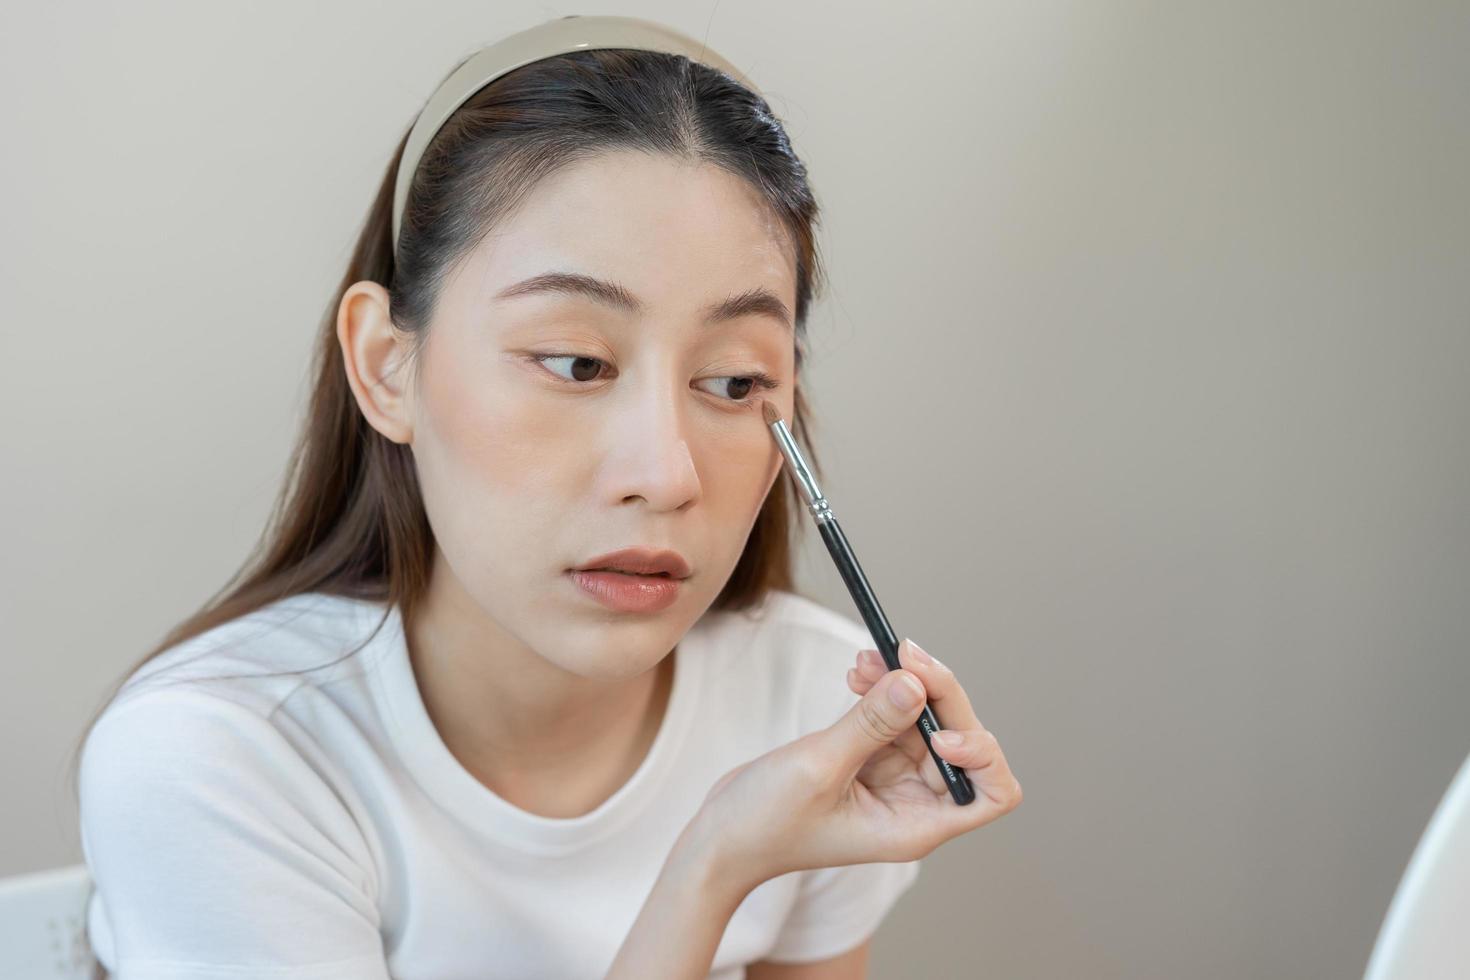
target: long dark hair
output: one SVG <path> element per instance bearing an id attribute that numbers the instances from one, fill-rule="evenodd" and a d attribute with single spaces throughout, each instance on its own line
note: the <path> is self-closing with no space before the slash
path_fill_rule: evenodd
<path id="1" fill-rule="evenodd" d="M 350 262 L 321 319 L 312 366 L 315 383 L 303 425 L 268 525 L 242 568 L 198 611 L 178 625 L 123 675 L 86 725 L 71 761 L 73 791 L 84 740 L 126 678 L 164 650 L 278 600 L 311 591 L 396 604 L 409 624 L 429 582 L 433 544 L 409 445 L 392 442 L 367 424 L 349 386 L 336 333 L 337 308 L 346 289 L 357 281 L 374 281 L 388 289 L 392 321 L 421 348 L 445 274 L 544 178 L 572 163 L 612 149 L 637 149 L 715 165 L 750 182 L 790 237 L 796 259 L 796 368 L 793 429 L 820 477 L 800 381 L 810 304 L 825 283 L 815 236 L 819 210 L 804 167 L 767 101 L 722 72 L 679 55 L 630 49 L 574 51 L 533 62 L 498 78 L 475 94 L 448 119 L 422 155 L 405 204 L 397 259 L 391 238 L 393 189 L 407 134 L 399 141 L 359 235 Z M 743 610 L 774 589 L 795 590 L 792 559 L 802 524 L 796 489 L 784 472 L 764 502 L 732 574 L 710 608 Z"/>

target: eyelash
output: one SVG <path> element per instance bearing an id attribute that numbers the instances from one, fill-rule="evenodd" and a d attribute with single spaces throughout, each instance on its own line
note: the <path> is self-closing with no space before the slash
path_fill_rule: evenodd
<path id="1" fill-rule="evenodd" d="M 749 404 L 756 400 L 750 396 L 756 389 L 771 390 L 780 387 L 780 382 L 762 372 L 752 372 L 747 374 L 732 376 L 721 376 L 753 381 L 755 385 L 745 399 L 720 399 L 736 405 Z M 554 359 L 589 360 L 605 366 L 606 362 L 600 359 L 583 355 L 563 353 L 531 354 L 530 359 L 539 363 Z M 571 385 L 588 384 L 593 382 L 581 382 L 561 376 L 547 369 L 558 381 Z"/>

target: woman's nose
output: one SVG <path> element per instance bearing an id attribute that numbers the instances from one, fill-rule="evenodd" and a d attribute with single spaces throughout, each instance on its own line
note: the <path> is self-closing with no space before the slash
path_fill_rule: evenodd
<path id="1" fill-rule="evenodd" d="M 664 382 L 658 385 L 649 385 L 609 410 L 617 415 L 605 434 L 609 440 L 604 459 L 606 477 L 616 502 L 637 496 L 643 498 L 656 510 L 675 510 L 699 497 L 700 484 L 691 444 L 689 394 Z"/>

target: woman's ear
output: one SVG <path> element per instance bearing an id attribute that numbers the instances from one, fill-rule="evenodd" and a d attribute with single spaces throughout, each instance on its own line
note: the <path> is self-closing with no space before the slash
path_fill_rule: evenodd
<path id="1" fill-rule="evenodd" d="M 350 285 L 340 301 L 337 318 L 337 334 L 349 383 L 361 411 L 373 428 L 395 443 L 410 443 L 412 439 L 412 397 L 410 372 L 400 369 L 406 364 L 410 335 L 398 330 L 391 321 L 389 295 L 379 283 L 363 280 Z"/>

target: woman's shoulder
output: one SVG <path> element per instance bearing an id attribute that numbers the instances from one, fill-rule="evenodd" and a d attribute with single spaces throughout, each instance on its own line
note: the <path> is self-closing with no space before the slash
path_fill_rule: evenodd
<path id="1" fill-rule="evenodd" d="M 102 817 L 162 807 L 181 813 L 185 799 L 203 811 L 216 806 L 255 807 L 261 786 L 275 787 L 268 797 L 291 800 L 291 806 L 331 820 L 342 819 L 341 802 L 302 745 L 301 731 L 283 723 L 279 707 L 306 679 L 302 671 L 338 658 L 371 627 L 370 605 L 311 592 L 278 601 L 214 627 L 160 652 L 129 675 L 86 731 L 79 757 L 79 785 L 89 828 L 96 834 Z"/>
<path id="2" fill-rule="evenodd" d="M 771 590 L 755 605 L 745 610 L 720 614 L 713 625 L 713 630 L 724 638 L 733 639 L 745 653 L 757 648 L 770 651 L 786 659 L 793 656 L 812 660 L 851 659 L 859 648 L 874 646 L 871 635 L 859 620 L 800 593 L 787 590 Z"/>
<path id="3" fill-rule="evenodd" d="M 180 945 L 198 939 L 200 956 L 219 954 L 206 948 L 211 934 L 228 935 L 229 918 L 263 914 L 262 901 L 300 905 L 319 903 L 309 914 L 319 916 L 348 902 L 368 917 L 376 887 L 371 845 L 339 789 L 268 715 L 236 698 L 193 684 L 143 686 L 110 704 L 85 736 L 77 774 L 78 818 L 85 861 L 100 892 L 117 902 L 98 927 L 106 937 L 130 933 L 136 938 L 162 924 L 181 927 Z"/>
<path id="4" fill-rule="evenodd" d="M 228 701 L 267 717 L 309 676 L 319 684 L 345 671 L 363 669 L 345 654 L 366 642 L 386 608 L 370 601 L 316 592 L 286 596 L 166 648 L 133 670 L 114 693 L 100 719 L 137 699 L 172 692 L 190 692 L 196 702 Z"/>
<path id="5" fill-rule="evenodd" d="M 854 665 L 858 649 L 875 647 L 867 628 L 857 619 L 794 591 L 773 590 L 757 605 L 745 611 L 720 613 L 709 626 L 717 641 L 712 645 L 709 669 L 719 677 L 712 690 L 754 690 L 755 698 L 771 704 L 773 712 L 795 711 L 802 731 L 829 724 L 858 699 L 846 683 L 846 670 Z"/>

